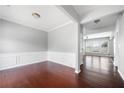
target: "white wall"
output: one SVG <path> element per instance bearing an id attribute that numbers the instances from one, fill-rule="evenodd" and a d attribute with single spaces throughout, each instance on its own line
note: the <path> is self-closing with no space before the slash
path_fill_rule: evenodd
<path id="1" fill-rule="evenodd" d="M 84 50 L 83 45 L 84 45 L 83 32 L 83 27 L 81 27 L 80 34 L 80 65 L 83 64 L 83 58 Z"/>
<path id="2" fill-rule="evenodd" d="M 75 35 L 76 31 L 76 28 L 74 23 L 72 23 L 70 24 L 65 26 L 53 31 L 49 32 L 48 33 L 48 51 L 52 51 L 56 52 L 54 51 L 59 52 L 67 52 L 71 53 L 75 52 L 75 45 L 76 39 Z"/>
<path id="3" fill-rule="evenodd" d="M 118 43 L 119 54 L 118 63 L 118 69 L 120 73 L 124 80 L 124 12 L 122 16 L 121 14 L 119 17 L 119 23 L 118 21 L 119 26 L 119 30 Z"/>
<path id="4" fill-rule="evenodd" d="M 118 43 L 119 45 L 118 38 L 118 32 L 116 32 L 114 36 L 114 65 L 117 66 L 118 66 L 119 58 L 119 48 Z"/>
<path id="5" fill-rule="evenodd" d="M 29 64 L 40 62 L 46 61 L 47 59 L 47 32 L 30 28 L 28 27 L 11 22 L 0 19 L 0 70 L 19 66 Z"/>
<path id="6" fill-rule="evenodd" d="M 62 27 L 50 32 L 48 32 L 48 60 L 52 60 L 51 61 L 59 63 L 65 65 L 69 66 L 74 68 L 76 63 L 75 64 L 76 60 L 75 62 L 76 58 L 76 53 L 75 55 L 76 49 L 77 39 L 76 34 L 77 36 L 76 32 L 77 34 L 77 25 L 74 23 L 72 23 L 67 25 L 63 27 Z"/>
<path id="7" fill-rule="evenodd" d="M 117 21 L 116 22 L 116 26 L 114 36 L 114 65 L 117 66 L 118 66 L 119 58 L 119 41 L 118 43 L 119 37 L 119 26 L 120 18 L 122 17 L 119 16 Z"/>
<path id="8" fill-rule="evenodd" d="M 38 30 L 23 26 L 18 24 L 3 20 L 0 20 L 0 45 L 1 43 L 0 50 L 0 69 L 12 68 L 13 67 L 29 64 L 40 62 L 48 60 L 51 61 L 68 66 L 70 67 L 79 69 L 79 65 L 78 64 L 80 56 L 78 53 L 80 53 L 80 46 L 77 44 L 79 44 L 80 36 L 79 30 L 80 27 L 78 23 L 71 23 L 48 33 L 43 31 Z M 78 72 L 80 71 L 75 71 Z"/>

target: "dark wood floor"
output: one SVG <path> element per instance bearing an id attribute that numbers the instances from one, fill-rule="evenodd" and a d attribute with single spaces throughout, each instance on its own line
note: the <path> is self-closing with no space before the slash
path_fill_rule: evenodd
<path id="1" fill-rule="evenodd" d="M 124 87 L 124 85 L 123 81 L 119 75 L 116 69 L 114 68 L 110 59 L 104 57 L 98 58 L 100 57 L 93 57 L 87 56 L 84 65 L 81 65 L 81 72 L 78 74 L 74 73 L 74 69 L 58 64 L 50 62 L 44 62 L 26 66 L 16 68 L 2 71 L 0 71 L 0 87 L 5 87 L 26 88 L 45 88 L 43 87 L 52 88 L 58 87 L 63 88 L 72 88 L 83 87 L 81 88 L 90 87 L 88 88 L 97 87 L 107 87 L 105 88 L 112 87 L 117 87 L 119 88 Z"/>

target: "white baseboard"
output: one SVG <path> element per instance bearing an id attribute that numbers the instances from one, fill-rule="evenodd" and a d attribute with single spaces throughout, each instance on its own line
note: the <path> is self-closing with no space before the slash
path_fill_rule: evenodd
<path id="1" fill-rule="evenodd" d="M 0 54 L 0 70 L 4 70 L 7 69 L 21 66 L 25 65 L 32 64 L 45 61 L 47 60 L 47 52 L 27 52 L 25 53 L 21 53 L 7 54 Z"/>
<path id="2" fill-rule="evenodd" d="M 114 67 L 118 67 L 118 65 L 114 62 L 116 61 L 112 61 L 112 62 L 114 66 Z"/>
<path id="3" fill-rule="evenodd" d="M 75 70 L 75 73 L 78 73 L 76 74 L 80 73 L 81 70 L 77 70 L 79 71 Z"/>
<path id="4" fill-rule="evenodd" d="M 119 61 L 114 61 L 117 59 L 114 59 L 113 62 L 114 66 L 118 66 L 117 63 Z"/>
<path id="5" fill-rule="evenodd" d="M 75 64 L 76 58 L 75 57 L 75 53 L 59 52 L 48 52 L 48 60 L 50 61 L 64 65 L 74 68 L 75 68 Z"/>
<path id="6" fill-rule="evenodd" d="M 118 68 L 118 72 L 122 79 L 124 80 L 124 76 L 123 75 L 119 69 L 118 65 L 117 65 L 115 61 L 113 61 L 114 68 L 115 67 L 117 67 Z"/>
<path id="7" fill-rule="evenodd" d="M 3 68 L 0 68 L 0 71 L 10 69 L 23 66 L 34 64 L 43 62 L 47 61 L 46 59 L 45 61 L 41 61 L 30 63 L 21 64 L 8 66 Z"/>
<path id="8" fill-rule="evenodd" d="M 124 80 L 124 76 L 123 75 L 119 69 L 118 67 L 118 71 L 123 80 Z"/>

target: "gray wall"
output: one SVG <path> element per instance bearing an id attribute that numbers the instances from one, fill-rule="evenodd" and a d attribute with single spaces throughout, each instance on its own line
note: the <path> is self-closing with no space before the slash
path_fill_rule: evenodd
<path id="1" fill-rule="evenodd" d="M 47 51 L 47 42 L 48 44 L 47 40 L 48 36 L 47 38 L 47 32 L 42 31 L 30 28 L 31 27 L 26 27 L 19 24 L 14 23 L 0 19 L 0 53 L 8 53 L 23 52 L 30 52 L 43 51 Z"/>
<path id="2" fill-rule="evenodd" d="M 75 36 L 77 29 L 76 25 L 73 23 L 65 26 L 53 31 L 49 32 L 48 33 L 44 31 L 38 30 L 28 27 L 18 24 L 0 19 L 0 53 L 9 53 L 26 52 L 32 52 L 45 51 L 50 50 L 48 51 L 61 52 L 75 52 L 76 50 L 76 36 Z"/>
<path id="3" fill-rule="evenodd" d="M 76 25 L 72 23 L 72 24 L 67 25 L 58 29 L 54 31 L 52 31 L 48 33 L 48 49 L 49 51 L 60 52 L 75 52 L 76 50 L 76 46 L 75 48 L 76 44 L 76 33 L 77 29 Z"/>

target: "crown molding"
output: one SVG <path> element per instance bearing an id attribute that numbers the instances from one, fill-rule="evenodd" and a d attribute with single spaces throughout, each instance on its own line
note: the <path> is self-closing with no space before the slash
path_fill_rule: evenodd
<path id="1" fill-rule="evenodd" d="M 8 21 L 14 23 L 24 26 L 32 28 L 37 30 L 41 30 L 47 32 L 53 31 L 60 28 L 70 24 L 74 22 L 73 21 L 69 21 L 63 24 L 57 26 L 49 30 L 48 29 L 40 28 L 33 27 L 28 25 L 24 24 L 18 20 L 12 19 L 2 16 L 0 16 L 0 19 Z M 14 20 L 16 21 L 13 21 Z"/>
<path id="2" fill-rule="evenodd" d="M 57 26 L 53 28 L 50 30 L 48 31 L 50 32 L 56 30 L 65 26 L 73 23 L 72 21 L 69 21 L 65 23 Z"/>
<path id="3" fill-rule="evenodd" d="M 39 30 L 43 31 L 48 32 L 48 30 L 42 27 L 43 28 L 39 28 L 28 25 L 25 24 L 19 20 L 17 20 L 3 16 L 0 16 L 0 19 L 14 23 L 24 26 L 38 30 Z M 16 21 L 13 21 L 14 20 Z"/>

